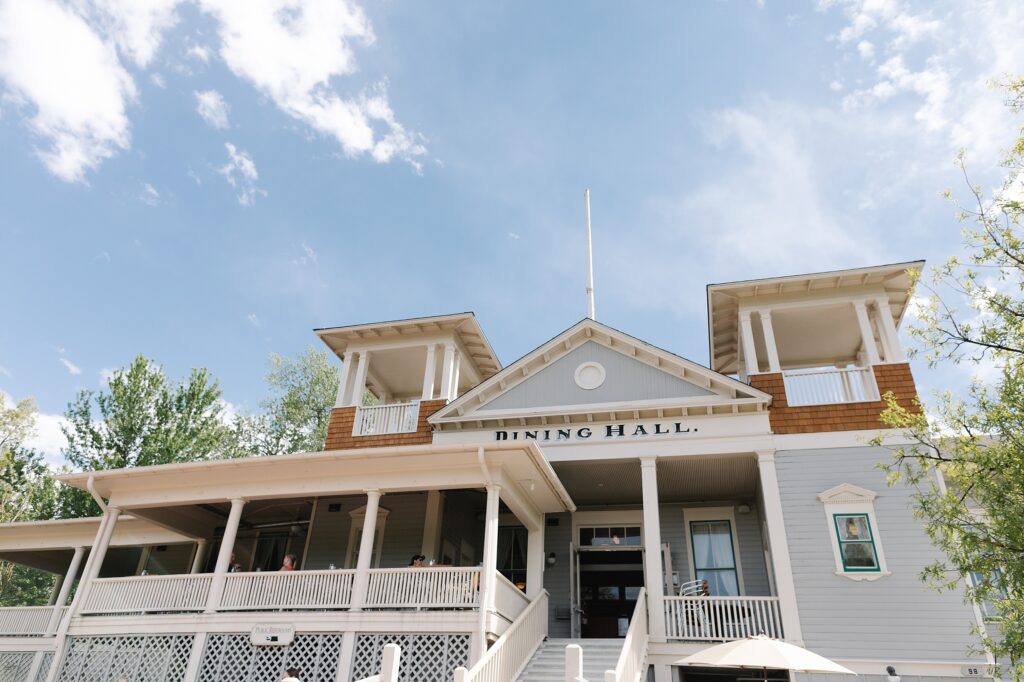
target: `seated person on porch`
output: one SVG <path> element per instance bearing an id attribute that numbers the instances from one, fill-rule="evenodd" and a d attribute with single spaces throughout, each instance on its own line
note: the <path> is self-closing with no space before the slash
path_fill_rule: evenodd
<path id="1" fill-rule="evenodd" d="M 292 571 L 296 569 L 297 557 L 293 554 L 286 554 L 283 558 L 282 565 L 278 571 Z"/>
<path id="2" fill-rule="evenodd" d="M 411 561 L 410 559 L 409 567 L 424 567 L 425 556 L 421 554 L 417 554 L 412 556 Z"/>
<path id="3" fill-rule="evenodd" d="M 281 682 L 300 682 L 299 675 L 299 670 L 294 668 L 288 668 L 284 673 Z"/>
<path id="4" fill-rule="evenodd" d="M 236 561 L 236 555 L 232 551 L 229 563 L 228 571 L 232 573 L 241 571 L 241 564 Z"/>

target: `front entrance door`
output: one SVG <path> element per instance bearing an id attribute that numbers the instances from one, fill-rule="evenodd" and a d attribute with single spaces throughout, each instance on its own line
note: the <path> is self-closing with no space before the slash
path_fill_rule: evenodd
<path id="1" fill-rule="evenodd" d="M 579 552 L 579 599 L 581 614 L 581 635 L 585 638 L 612 638 L 624 636 L 636 604 L 639 593 L 644 584 L 643 565 L 643 554 L 641 550 L 612 549 L 605 551 L 592 549 Z"/>

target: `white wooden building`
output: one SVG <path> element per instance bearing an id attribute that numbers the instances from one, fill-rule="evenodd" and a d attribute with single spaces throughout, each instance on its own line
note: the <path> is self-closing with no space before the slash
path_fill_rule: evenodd
<path id="1" fill-rule="evenodd" d="M 888 487 L 876 465 L 890 453 L 867 443 L 880 429 L 881 396 L 890 391 L 908 406 L 917 392 L 897 335 L 909 298 L 907 269 L 920 262 L 708 286 L 710 362 L 701 365 L 587 318 L 503 368 L 472 313 L 322 329 L 315 332 L 340 360 L 340 388 L 324 452 L 70 474 L 62 481 L 89 491 L 106 512 L 98 519 L 0 526 L 0 558 L 57 573 L 50 605 L 0 608 L 0 682 L 182 681 L 271 682 L 287 667 L 300 668 L 304 682 L 354 682 L 377 673 L 384 644 L 400 643 L 404 680 L 563 680 L 565 644 L 581 643 L 586 680 L 746 680 L 748 672 L 677 667 L 675 660 L 715 643 L 762 633 L 801 644 L 880 682 L 891 665 L 905 682 L 987 676 L 989 660 L 966 652 L 983 613 L 956 593 L 935 594 L 921 585 L 917 574 L 936 554 L 911 510 L 910 491 Z M 294 555 L 298 571 L 278 571 L 286 555 Z M 424 555 L 425 567 L 409 567 L 413 555 Z"/>

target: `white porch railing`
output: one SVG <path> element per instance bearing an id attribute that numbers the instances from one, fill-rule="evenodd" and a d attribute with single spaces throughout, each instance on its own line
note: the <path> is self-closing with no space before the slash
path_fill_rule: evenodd
<path id="1" fill-rule="evenodd" d="M 495 598 L 494 607 L 497 613 L 509 621 L 513 621 L 530 605 L 530 600 L 522 590 L 500 573 L 496 573 Z"/>
<path id="2" fill-rule="evenodd" d="M 455 669 L 454 682 L 509 682 L 517 679 L 542 641 L 547 636 L 548 614 L 548 593 L 544 590 L 519 616 L 470 670 L 460 667 Z"/>
<path id="3" fill-rule="evenodd" d="M 227 575 L 219 610 L 252 610 L 275 609 L 292 610 L 346 608 L 350 605 L 354 570 L 318 570 L 312 571 L 233 573 Z"/>
<path id="4" fill-rule="evenodd" d="M 878 390 L 873 371 L 871 367 L 842 368 L 784 371 L 783 375 L 787 404 L 791 406 L 804 406 L 875 401 L 879 400 Z"/>
<path id="5" fill-rule="evenodd" d="M 146 576 L 94 579 L 89 588 L 81 614 L 89 614 L 203 611 L 211 584 L 212 574 L 186 574 L 181 575 Z"/>
<path id="6" fill-rule="evenodd" d="M 783 638 L 783 632 L 778 597 L 674 597 L 668 596 L 664 598 L 667 638 L 671 640 L 712 641 L 728 641 L 763 634 L 773 638 Z"/>
<path id="7" fill-rule="evenodd" d="M 355 414 L 353 436 L 358 436 L 415 432 L 419 413 L 419 403 L 394 404 L 369 406 L 357 406 Z"/>
<path id="8" fill-rule="evenodd" d="M 0 635 L 7 636 L 42 636 L 46 634 L 50 622 L 56 610 L 66 611 L 67 607 L 45 606 L 23 606 L 19 607 L 6 607 L 0 608 Z"/>
<path id="9" fill-rule="evenodd" d="M 604 677 L 604 682 L 642 682 L 646 680 L 647 660 L 647 652 L 649 636 L 648 629 L 648 613 L 646 591 L 643 587 L 638 597 L 636 606 L 622 646 L 622 650 L 615 669 L 606 671 Z"/>
<path id="10" fill-rule="evenodd" d="M 475 608 L 479 603 L 480 568 L 475 567 L 413 567 L 415 568 L 370 569 L 367 593 L 364 608 L 374 609 L 387 608 Z"/>

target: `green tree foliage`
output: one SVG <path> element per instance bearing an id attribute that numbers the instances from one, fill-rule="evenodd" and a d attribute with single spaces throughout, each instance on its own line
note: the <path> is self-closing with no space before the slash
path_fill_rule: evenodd
<path id="1" fill-rule="evenodd" d="M 101 470 L 213 459 L 238 455 L 234 433 L 225 416 L 225 408 L 218 385 L 205 369 L 194 369 L 185 380 L 171 381 L 161 367 L 140 355 L 127 367 L 115 372 L 106 389 L 97 392 L 86 390 L 80 391 L 65 413 L 68 424 L 63 429 L 69 443 L 64 453 L 68 464 L 79 470 Z M 99 514 L 99 509 L 89 495 L 79 490 L 64 489 L 62 496 L 62 514 L 67 517 Z"/>
<path id="2" fill-rule="evenodd" d="M 934 271 L 928 297 L 918 311 L 919 322 L 910 330 L 930 364 L 973 362 L 995 379 L 975 380 L 964 398 L 940 394 L 930 417 L 903 409 L 890 398 L 885 420 L 911 437 L 913 445 L 895 448 L 895 458 L 888 468 L 890 482 L 903 481 L 917 487 L 916 512 L 925 520 L 928 533 L 946 557 L 926 569 L 923 577 L 939 589 L 950 589 L 966 584 L 969 600 L 993 605 L 993 621 L 979 631 L 985 649 L 1009 664 L 1002 673 L 1020 681 L 1024 675 L 1024 367 L 1024 234 L 1022 230 L 1024 183 L 1024 127 L 1006 158 L 1010 177 L 993 198 L 969 183 L 972 206 L 958 208 L 968 255 L 964 260 L 952 258 Z M 1024 78 L 1007 83 L 1010 107 L 1017 113 L 1024 111 Z M 963 300 L 967 310 L 959 311 L 950 300 Z"/>
<path id="3" fill-rule="evenodd" d="M 249 455 L 264 456 L 323 450 L 326 438 L 328 422 L 337 394 L 339 379 L 336 369 L 331 365 L 329 354 L 311 347 L 294 359 L 272 354 L 270 360 L 270 369 L 266 377 L 271 395 L 261 403 L 263 414 L 237 418 L 236 429 L 240 448 Z"/>
<path id="4" fill-rule="evenodd" d="M 5 394 L 0 393 L 0 522 L 23 521 L 53 518 L 57 507 L 57 491 L 56 484 L 40 454 L 25 445 L 25 441 L 34 434 L 37 410 L 33 399 L 24 399 L 9 407 Z M 45 604 L 53 583 L 53 576 L 45 572 L 6 562 L 0 562 L 0 606 Z"/>

